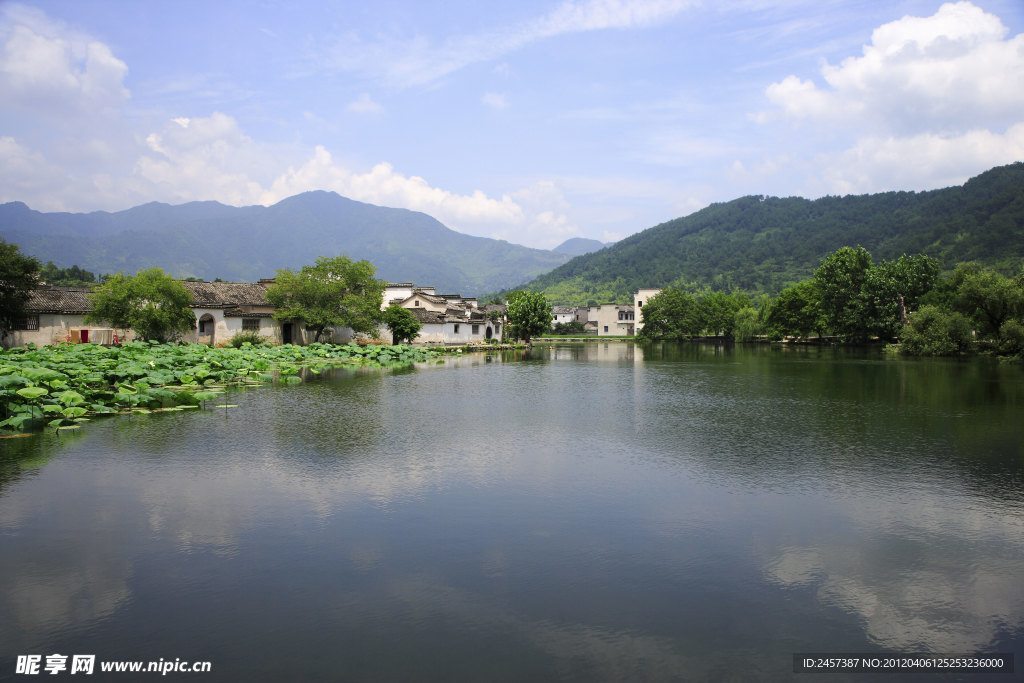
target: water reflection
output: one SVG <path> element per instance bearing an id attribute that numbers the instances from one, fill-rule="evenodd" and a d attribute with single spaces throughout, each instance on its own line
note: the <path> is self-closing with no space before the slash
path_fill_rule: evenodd
<path id="1" fill-rule="evenodd" d="M 11 653 L 85 651 L 98 642 L 136 659 L 145 651 L 187 656 L 201 649 L 235 679 L 279 680 L 299 672 L 309 678 L 572 678 L 600 680 L 726 677 L 737 652 L 749 654 L 753 679 L 787 676 L 793 651 L 1019 649 L 1024 639 L 1024 492 L 1019 411 L 1023 390 L 1019 369 L 985 364 L 916 363 L 844 352 L 592 343 L 541 347 L 514 354 L 473 355 L 401 371 L 337 369 L 293 387 L 265 387 L 230 398 L 239 408 L 98 420 L 69 440 L 49 434 L 6 442 L 0 464 L 1 638 Z"/>

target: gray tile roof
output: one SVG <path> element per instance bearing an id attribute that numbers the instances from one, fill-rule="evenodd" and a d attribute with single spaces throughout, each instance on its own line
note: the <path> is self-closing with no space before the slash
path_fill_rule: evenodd
<path id="1" fill-rule="evenodd" d="M 26 309 L 33 312 L 52 313 L 83 314 L 91 310 L 91 304 L 88 298 L 90 288 L 80 287 L 52 286 L 41 286 L 31 292 Z"/>
<path id="2" fill-rule="evenodd" d="M 266 285 L 259 283 L 238 283 L 181 281 L 192 295 L 193 301 L 192 306 L 198 308 L 215 308 L 236 309 L 240 306 L 271 306 L 266 297 Z M 92 310 L 88 295 L 93 290 L 83 287 L 75 287 L 42 285 L 32 291 L 27 306 L 27 310 L 44 313 L 82 314 Z M 246 314 L 247 317 L 265 317 L 270 314 Z"/>
<path id="3" fill-rule="evenodd" d="M 266 296 L 267 285 L 260 283 L 208 282 L 183 281 L 182 283 L 192 294 L 194 307 L 208 308 L 233 307 L 245 305 L 270 306 Z"/>
<path id="4" fill-rule="evenodd" d="M 437 324 L 446 322 L 444 314 L 439 313 L 427 310 L 423 308 L 413 308 L 409 309 L 420 323 L 428 324 Z"/>

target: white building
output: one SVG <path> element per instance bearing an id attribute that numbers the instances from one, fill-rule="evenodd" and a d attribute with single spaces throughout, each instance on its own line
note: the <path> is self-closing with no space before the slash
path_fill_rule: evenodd
<path id="1" fill-rule="evenodd" d="M 589 321 L 596 323 L 598 336 L 628 336 L 634 334 L 634 308 L 630 305 L 604 304 L 596 306 L 591 306 L 589 310 Z"/>
<path id="2" fill-rule="evenodd" d="M 577 319 L 576 314 L 577 310 L 575 307 L 563 306 L 552 306 L 552 328 L 558 324 L 564 324 L 576 321 Z"/>
<path id="3" fill-rule="evenodd" d="M 414 342 L 435 345 L 458 345 L 472 343 L 483 343 L 491 339 L 501 340 L 503 316 L 496 320 L 490 319 L 488 310 L 479 309 L 477 297 L 464 297 L 458 294 L 436 295 L 434 287 L 415 287 L 409 283 L 386 288 L 385 305 L 397 304 L 412 311 L 422 327 Z M 396 297 L 390 298 L 392 294 L 404 294 L 402 298 Z"/>
<path id="4" fill-rule="evenodd" d="M 643 326 L 643 320 L 642 309 L 645 303 L 662 291 L 661 289 L 651 288 L 643 288 L 633 295 L 635 314 L 635 332 L 639 333 Z"/>

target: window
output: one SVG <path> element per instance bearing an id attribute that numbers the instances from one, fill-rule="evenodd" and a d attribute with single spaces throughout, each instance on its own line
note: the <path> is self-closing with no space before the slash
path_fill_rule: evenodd
<path id="1" fill-rule="evenodd" d="M 258 331 L 260 328 L 260 319 L 256 318 L 243 318 L 242 323 L 242 331 Z"/>
<path id="2" fill-rule="evenodd" d="M 37 313 L 36 315 L 29 315 L 19 321 L 15 328 L 20 330 L 35 331 L 39 330 L 39 317 Z"/>
<path id="3" fill-rule="evenodd" d="M 603 328 L 604 332 L 606 332 L 606 334 L 609 330 L 609 328 L 606 324 Z"/>
<path id="4" fill-rule="evenodd" d="M 459 331 L 460 326 L 457 322 L 455 325 L 454 323 L 454 333 L 458 335 Z"/>
<path id="5" fill-rule="evenodd" d="M 472 334 L 474 335 L 478 335 L 479 333 L 479 324 L 473 324 L 472 327 Z"/>
<path id="6" fill-rule="evenodd" d="M 420 307 L 420 303 L 419 300 L 414 300 L 414 307 Z"/>
<path id="7" fill-rule="evenodd" d="M 638 300 L 637 303 L 637 307 L 641 307 L 643 306 L 643 302 L 642 300 Z"/>

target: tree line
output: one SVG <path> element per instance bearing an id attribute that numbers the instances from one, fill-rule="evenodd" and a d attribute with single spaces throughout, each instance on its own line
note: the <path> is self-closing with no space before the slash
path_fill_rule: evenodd
<path id="1" fill-rule="evenodd" d="M 876 263 L 864 247 L 843 247 L 824 257 L 812 277 L 782 290 L 776 298 L 764 295 L 754 301 L 744 294 L 713 291 L 697 294 L 670 287 L 648 301 L 641 310 L 643 326 L 640 338 L 682 340 L 704 335 L 719 336 L 738 340 L 829 337 L 843 343 L 899 342 L 903 351 L 918 355 L 948 355 L 974 350 L 987 351 L 1003 355 L 1020 355 L 1024 349 L 1024 270 L 1012 278 L 973 262 L 958 265 L 951 273 L 942 274 L 937 259 L 921 254 Z"/>

